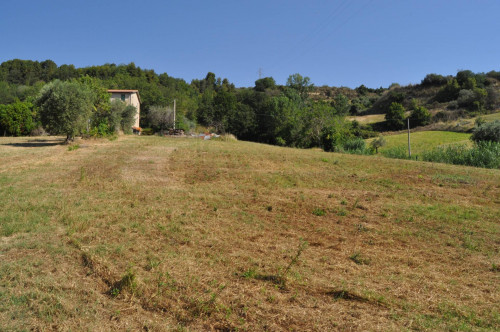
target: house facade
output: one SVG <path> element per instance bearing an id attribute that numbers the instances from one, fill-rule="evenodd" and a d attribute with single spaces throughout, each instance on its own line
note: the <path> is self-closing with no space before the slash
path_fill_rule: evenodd
<path id="1" fill-rule="evenodd" d="M 124 102 L 128 105 L 136 106 L 137 112 L 133 127 L 134 131 L 140 131 L 139 121 L 140 119 L 140 102 L 141 104 L 139 92 L 138 90 L 109 89 L 108 91 L 111 95 L 111 100 L 120 100 Z"/>

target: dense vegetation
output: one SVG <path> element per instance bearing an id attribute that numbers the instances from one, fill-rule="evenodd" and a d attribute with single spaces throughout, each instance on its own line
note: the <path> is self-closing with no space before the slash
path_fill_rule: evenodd
<path id="1" fill-rule="evenodd" d="M 232 133 L 240 139 L 271 144 L 306 148 L 320 147 L 328 151 L 352 150 L 361 152 L 360 138 L 375 137 L 380 131 L 404 129 L 409 118 L 411 127 L 424 126 L 432 122 L 490 112 L 500 107 L 499 86 L 500 72 L 474 73 L 468 70 L 459 71 L 456 76 L 427 75 L 420 84 L 403 87 L 393 83 L 388 89 L 372 89 L 362 85 L 355 89 L 330 87 L 315 87 L 308 77 L 297 74 L 290 75 L 285 86 L 278 85 L 271 76 L 257 80 L 254 87 L 238 88 L 227 79 L 223 79 L 210 72 L 203 79 L 196 79 L 189 83 L 164 73 L 158 74 L 151 70 L 138 68 L 134 63 L 123 65 L 109 64 L 80 68 L 69 65 L 57 66 L 51 59 L 42 62 L 16 59 L 4 62 L 0 66 L 0 115 L 0 131 L 5 135 L 26 135 L 42 124 L 53 133 L 60 132 L 47 125 L 37 107 L 45 85 L 57 81 L 80 85 L 80 90 L 88 92 L 93 106 L 90 127 L 85 129 L 80 125 L 72 135 L 85 131 L 91 134 L 108 134 L 120 129 L 127 130 L 125 118 L 131 114 L 111 107 L 106 89 L 139 89 L 141 96 L 141 127 L 147 128 L 146 133 L 161 132 L 174 125 L 171 110 L 175 98 L 177 105 L 176 129 L 192 130 L 197 124 L 220 133 Z M 347 115 L 378 114 L 385 114 L 386 121 L 372 125 L 344 120 Z"/>

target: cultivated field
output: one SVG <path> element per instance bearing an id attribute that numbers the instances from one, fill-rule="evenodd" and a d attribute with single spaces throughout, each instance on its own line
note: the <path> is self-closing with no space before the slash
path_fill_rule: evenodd
<path id="1" fill-rule="evenodd" d="M 440 146 L 452 144 L 471 144 L 470 137 L 471 135 L 467 133 L 452 132 L 446 131 L 420 131 L 411 133 L 410 136 L 412 155 L 418 154 L 424 151 L 432 150 L 434 148 Z M 408 145 L 408 133 L 400 133 L 402 134 L 389 135 L 383 136 L 386 141 L 386 145 L 378 149 L 380 153 L 386 150 L 397 148 L 405 148 L 407 151 Z M 367 143 L 374 139 L 367 139 Z"/>
<path id="2" fill-rule="evenodd" d="M 0 330 L 46 331 L 174 330 L 269 331 L 385 330 L 481 330 L 500 330 L 500 171 L 384 158 L 375 156 L 356 156 L 268 146 L 252 143 L 127 136 L 114 141 L 79 141 L 79 148 L 59 145 L 60 138 L 0 138 Z"/>

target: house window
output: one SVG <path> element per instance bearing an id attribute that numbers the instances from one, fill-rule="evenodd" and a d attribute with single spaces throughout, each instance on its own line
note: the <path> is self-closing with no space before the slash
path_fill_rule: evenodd
<path id="1" fill-rule="evenodd" d="M 121 94 L 121 100 L 124 101 L 125 101 L 125 94 Z"/>

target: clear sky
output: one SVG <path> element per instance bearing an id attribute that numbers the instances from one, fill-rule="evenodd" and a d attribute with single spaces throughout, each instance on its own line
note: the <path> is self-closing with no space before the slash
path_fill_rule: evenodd
<path id="1" fill-rule="evenodd" d="M 500 0 L 332 0 L 328 1 L 268 0 L 241 1 L 237 0 L 135 0 L 2 0 L 0 8 L 0 62 L 17 58 L 42 61 L 50 58 L 59 65 L 70 64 L 80 67 L 109 63 L 122 64 L 133 62 L 138 66 L 190 81 L 194 78 L 203 78 L 209 70 L 221 77 L 226 77 L 237 86 L 253 86 L 260 73 L 262 77 L 271 76 L 280 84 L 284 84 L 289 75 L 295 73 L 310 77 L 315 85 L 343 86 L 354 87 L 364 84 L 369 87 L 386 87 L 395 82 L 401 84 L 418 83 L 429 73 L 454 74 L 461 69 L 483 72 L 500 69 Z"/>

